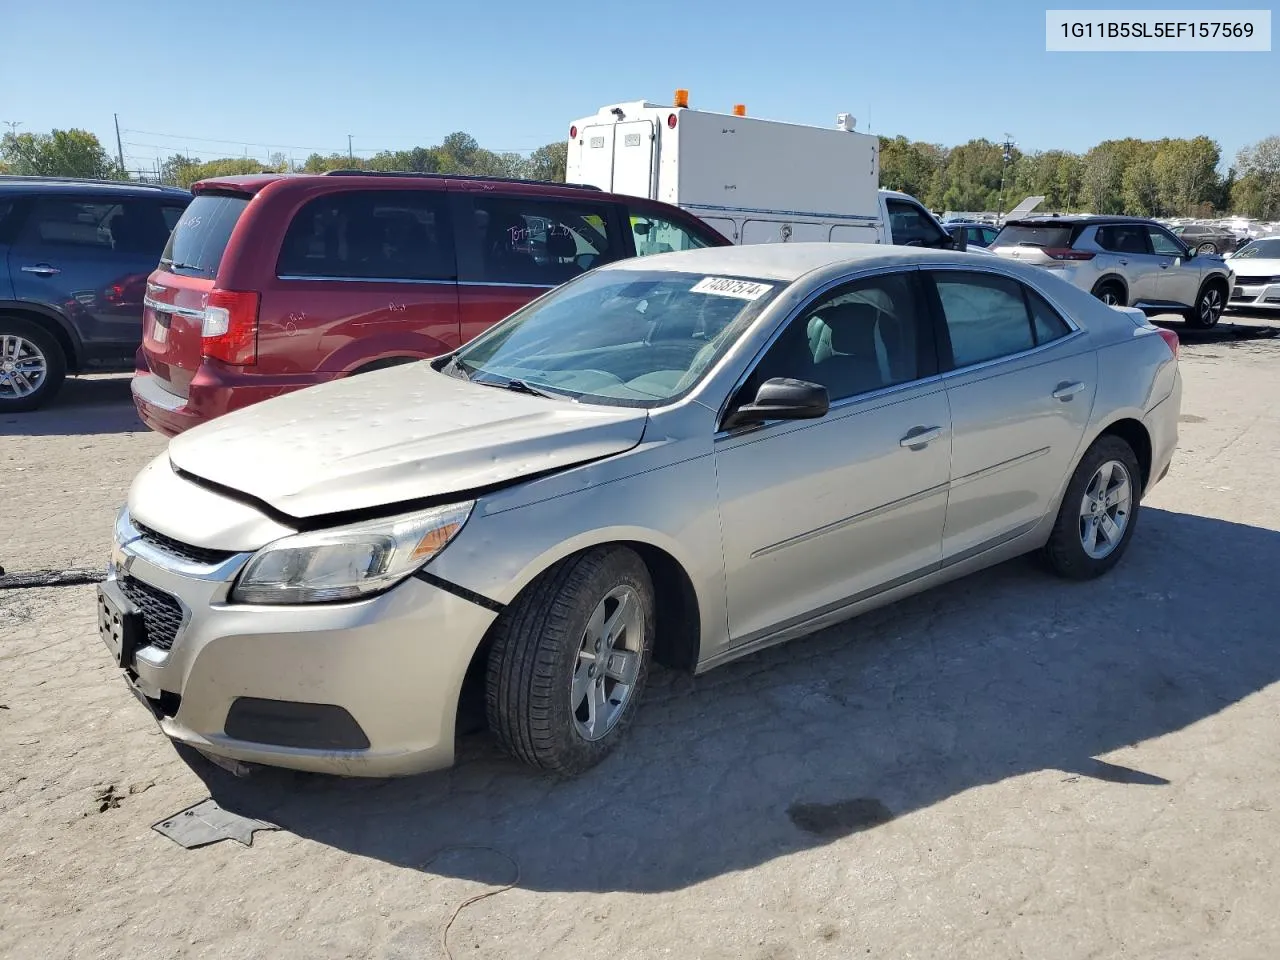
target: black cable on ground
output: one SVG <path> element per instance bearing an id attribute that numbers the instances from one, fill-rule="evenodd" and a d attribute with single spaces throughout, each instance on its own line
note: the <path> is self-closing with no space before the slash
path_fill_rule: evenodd
<path id="1" fill-rule="evenodd" d="M 100 569 L 71 568 L 62 570 L 45 570 L 6 574 L 0 566 L 0 590 L 96 584 L 105 579 L 105 572 Z"/>

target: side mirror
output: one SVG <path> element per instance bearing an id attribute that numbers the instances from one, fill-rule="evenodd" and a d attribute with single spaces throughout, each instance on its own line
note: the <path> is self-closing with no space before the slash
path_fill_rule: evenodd
<path id="1" fill-rule="evenodd" d="M 652 226 L 651 222 L 641 221 L 633 223 L 633 232 L 639 236 L 645 236 L 647 237 L 651 230 Z"/>
<path id="2" fill-rule="evenodd" d="M 816 419 L 825 416 L 829 409 L 829 397 L 825 387 L 815 383 L 787 378 L 772 378 L 761 384 L 753 400 L 730 412 L 723 424 L 724 429 L 771 420 L 789 420 Z"/>
<path id="3" fill-rule="evenodd" d="M 955 232 L 950 235 L 953 241 L 951 248 L 956 251 L 962 252 L 967 249 L 967 230 L 962 226 L 957 228 Z"/>

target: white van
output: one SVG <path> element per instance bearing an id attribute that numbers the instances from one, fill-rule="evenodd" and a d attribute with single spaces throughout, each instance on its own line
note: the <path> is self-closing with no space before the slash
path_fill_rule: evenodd
<path id="1" fill-rule="evenodd" d="M 676 205 L 698 216 L 735 243 L 838 241 L 902 244 L 949 248 L 958 244 L 919 201 L 906 194 L 879 189 L 878 137 L 854 131 L 854 118 L 842 113 L 833 129 L 746 117 L 741 106 L 732 115 L 689 109 L 684 91 L 678 91 L 674 107 L 641 101 L 609 105 L 569 126 L 567 180 L 618 193 L 645 197 Z"/>

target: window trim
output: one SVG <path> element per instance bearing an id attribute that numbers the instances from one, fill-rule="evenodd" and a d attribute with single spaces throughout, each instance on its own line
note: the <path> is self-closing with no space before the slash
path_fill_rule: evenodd
<path id="1" fill-rule="evenodd" d="M 365 188 L 354 190 L 344 190 L 310 196 L 294 209 L 288 223 L 280 237 L 280 247 L 273 266 L 276 281 L 299 282 L 380 283 L 394 283 L 420 285 L 456 285 L 459 274 L 458 243 L 454 220 L 454 210 L 447 191 L 433 190 L 415 190 L 379 188 Z M 281 272 L 281 261 L 284 251 L 285 242 L 295 222 L 312 204 L 351 194 L 380 194 L 386 194 L 434 197 L 439 199 L 438 213 L 443 213 L 444 234 L 448 237 L 451 248 L 453 264 L 453 278 L 361 277 L 330 275 L 314 275 L 286 274 Z"/>
<path id="2" fill-rule="evenodd" d="M 1167 239 L 1171 240 L 1176 248 L 1182 250 L 1181 254 L 1173 254 L 1173 256 L 1179 256 L 1183 259 L 1187 258 L 1190 250 L 1189 245 L 1183 242 L 1177 237 L 1158 224 L 1146 224 L 1148 244 L 1154 256 L 1170 256 L 1170 254 L 1160 253 L 1155 251 L 1151 233 L 1162 234 Z"/>
<path id="3" fill-rule="evenodd" d="M 923 282 L 930 295 L 930 304 L 936 324 L 935 337 L 939 351 L 940 379 L 945 381 L 1010 362 L 1027 358 L 1082 338 L 1086 332 L 1055 299 L 1033 284 L 1020 278 L 981 266 L 946 264 L 931 265 L 922 263 L 920 270 L 925 274 L 944 271 L 990 275 L 1000 277 L 1031 289 L 1043 299 L 1068 326 L 1069 332 L 1063 336 L 1025 350 L 962 367 L 955 367 L 944 311 L 932 276 L 923 276 Z M 943 356 L 944 343 L 947 350 Z"/>
<path id="4" fill-rule="evenodd" d="M 921 276 L 923 265 L 912 264 L 886 268 L 863 269 L 852 275 L 844 275 L 825 282 L 807 296 L 778 323 L 738 376 L 722 400 L 716 414 L 713 441 L 740 436 L 784 424 L 791 425 L 801 424 L 810 426 L 824 421 L 834 412 L 841 412 L 850 407 L 935 382 L 940 382 L 944 374 L 941 369 L 942 357 L 939 348 L 931 304 Z M 934 357 L 933 374 L 830 402 L 828 416 L 812 421 L 770 420 L 727 430 L 723 425 L 733 401 L 787 328 L 812 308 L 815 303 L 840 287 L 897 274 L 908 274 L 925 313 L 916 335 L 932 343 Z M 917 350 L 926 349 L 925 345 L 918 341 Z"/>

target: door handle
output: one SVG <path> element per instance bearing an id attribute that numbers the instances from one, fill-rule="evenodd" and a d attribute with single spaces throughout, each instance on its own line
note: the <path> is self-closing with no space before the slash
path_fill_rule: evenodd
<path id="1" fill-rule="evenodd" d="M 1125 266 L 1129 265 L 1128 264 L 1128 260 L 1123 258 L 1118 261 L 1120 265 Z"/>
<path id="2" fill-rule="evenodd" d="M 1085 383 L 1077 381 L 1075 382 L 1066 382 L 1059 384 L 1052 394 L 1053 398 L 1057 399 L 1064 402 L 1070 401 L 1075 395 L 1085 389 Z"/>
<path id="3" fill-rule="evenodd" d="M 1160 264 L 1162 269 L 1168 269 L 1171 265 L 1171 261 L 1165 261 Z"/>
<path id="4" fill-rule="evenodd" d="M 20 267 L 20 271 L 46 277 L 55 275 L 61 273 L 60 269 L 52 266 L 46 263 L 41 263 L 33 265 L 25 265 Z"/>
<path id="5" fill-rule="evenodd" d="M 921 449 L 942 435 L 943 431 L 941 426 L 927 427 L 919 426 L 913 428 L 900 439 L 900 446 L 912 449 Z"/>

